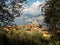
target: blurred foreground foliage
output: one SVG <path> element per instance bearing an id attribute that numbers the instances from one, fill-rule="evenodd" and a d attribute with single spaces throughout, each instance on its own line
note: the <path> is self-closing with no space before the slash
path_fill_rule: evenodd
<path id="1" fill-rule="evenodd" d="M 43 34 L 38 32 L 32 32 L 32 33 L 27 31 L 27 30 L 23 29 L 23 30 L 12 30 L 8 32 L 3 31 L 2 29 L 0 29 L 0 45 L 60 45 L 60 37 L 55 34 L 55 35 L 52 35 L 50 38 L 48 37 L 47 38 L 43 37 Z M 48 38 L 48 39 L 47 39 Z"/>

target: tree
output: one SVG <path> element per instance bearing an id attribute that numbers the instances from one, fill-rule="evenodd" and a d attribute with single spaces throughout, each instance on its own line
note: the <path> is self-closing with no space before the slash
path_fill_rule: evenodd
<path id="1" fill-rule="evenodd" d="M 53 30 L 57 29 L 60 30 L 60 0 L 46 0 L 45 6 L 43 8 L 44 10 L 42 11 L 46 13 L 44 14 L 45 16 L 45 21 L 47 24 L 50 30 L 51 30 L 55 29 Z"/>
<path id="2" fill-rule="evenodd" d="M 6 1 L 8 0 L 0 0 L 0 27 L 2 23 L 4 27 L 5 26 L 12 24 L 12 23 L 17 15 L 19 14 L 20 16 L 21 14 L 21 13 L 22 9 L 20 8 L 22 8 L 22 5 L 20 5 L 16 4 L 19 2 L 20 3 L 22 3 L 27 0 L 18 0 L 20 1 L 16 2 L 16 0 L 14 0 L 10 3 L 13 5 L 10 5 L 6 4 Z M 15 9 L 17 5 L 18 5 L 20 9 L 21 9 L 20 12 L 19 10 L 15 10 Z M 14 14 L 18 14 L 16 15 Z"/>

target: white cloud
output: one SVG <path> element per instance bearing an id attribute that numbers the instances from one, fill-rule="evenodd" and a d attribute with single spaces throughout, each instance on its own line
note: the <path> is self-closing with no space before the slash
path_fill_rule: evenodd
<path id="1" fill-rule="evenodd" d="M 22 14 L 28 14 L 26 13 L 30 14 L 37 15 L 41 12 L 42 2 L 37 1 L 33 3 L 33 4 L 28 7 L 26 7 L 23 11 L 24 13 Z"/>
<path id="2" fill-rule="evenodd" d="M 37 15 L 41 13 L 41 7 L 45 4 L 43 2 L 37 1 L 35 2 L 31 5 L 28 7 L 23 6 L 25 9 L 22 11 L 24 12 L 23 15 L 22 15 L 18 18 L 16 18 L 17 25 L 22 24 L 28 22 L 26 23 L 33 22 L 34 20 L 38 20 L 39 24 L 41 22 L 42 23 L 44 19 L 44 16 L 39 16 Z M 29 15 L 24 15 L 26 14 L 31 14 Z M 31 17 L 32 15 L 32 19 Z M 34 18 L 34 16 L 35 16 L 35 17 Z M 37 16 L 37 17 L 36 18 L 36 16 Z M 40 22 L 39 23 L 39 21 L 40 21 Z"/>

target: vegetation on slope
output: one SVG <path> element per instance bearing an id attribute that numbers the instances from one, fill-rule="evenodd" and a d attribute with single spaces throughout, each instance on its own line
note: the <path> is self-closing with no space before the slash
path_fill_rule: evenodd
<path id="1" fill-rule="evenodd" d="M 42 31 L 38 32 L 40 31 L 32 31 L 28 29 L 22 28 L 23 29 L 13 30 L 14 29 L 7 31 L 0 29 L 0 45 L 60 45 L 60 37 L 56 35 L 52 35 L 48 33 L 43 33 Z M 40 29 L 42 29 L 41 27 Z"/>

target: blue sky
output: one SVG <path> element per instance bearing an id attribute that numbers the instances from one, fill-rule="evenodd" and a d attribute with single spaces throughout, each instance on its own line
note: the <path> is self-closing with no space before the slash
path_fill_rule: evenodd
<path id="1" fill-rule="evenodd" d="M 44 2 L 44 0 L 26 0 L 29 2 L 25 5 L 29 6 L 33 4 L 33 3 L 37 1 L 42 2 Z"/>
<path id="2" fill-rule="evenodd" d="M 33 3 L 37 1 L 44 2 L 44 0 L 26 0 L 29 2 L 26 4 L 27 6 L 32 4 Z M 7 0 L 6 4 L 7 3 L 9 3 L 13 1 L 11 0 Z"/>
<path id="3" fill-rule="evenodd" d="M 41 14 L 41 8 L 43 5 L 39 7 L 39 5 L 44 4 L 44 0 L 27 0 L 29 1 L 26 5 L 22 6 L 26 8 L 22 11 L 24 12 L 23 15 L 22 15 L 18 18 L 15 19 L 15 21 L 17 25 L 28 24 L 31 22 L 34 22 L 34 20 L 38 20 L 36 21 L 41 24 L 42 22 L 43 24 L 43 21 L 44 17 L 40 15 L 39 17 L 39 14 Z M 38 8 L 39 8 L 39 9 L 38 10 Z M 19 21 L 18 22 L 18 20 L 19 20 Z"/>
<path id="4" fill-rule="evenodd" d="M 17 25 L 24 25 L 24 24 L 29 24 L 30 22 L 34 22 L 35 19 L 39 24 L 42 24 L 43 23 L 44 16 L 41 15 L 39 16 L 39 14 L 41 14 L 41 8 L 44 5 L 40 6 L 41 4 L 44 4 L 45 1 L 44 0 L 27 0 L 28 1 L 27 4 L 25 4 L 23 6 L 25 8 L 22 12 L 24 12 L 23 15 L 20 16 L 21 16 L 16 18 L 14 23 L 16 23 Z M 38 8 L 40 8 L 38 9 Z M 39 6 L 40 6 L 40 7 Z"/>
<path id="5" fill-rule="evenodd" d="M 44 0 L 26 0 L 29 2 L 23 6 L 26 8 L 23 10 L 25 14 L 29 14 L 27 13 L 35 15 L 36 14 L 37 15 L 40 13 L 41 9 L 42 6 L 44 6 L 41 4 L 44 4 Z M 41 5 L 42 5 L 41 7 L 40 5 Z M 35 13 L 35 14 L 34 14 L 34 13 Z"/>

